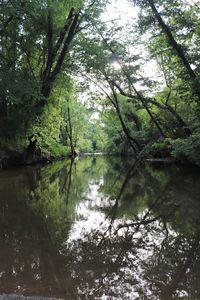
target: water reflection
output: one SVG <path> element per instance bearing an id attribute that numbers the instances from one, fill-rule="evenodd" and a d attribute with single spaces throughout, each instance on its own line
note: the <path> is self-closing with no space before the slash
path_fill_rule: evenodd
<path id="1" fill-rule="evenodd" d="M 19 169 L 0 173 L 0 292 L 45 296 L 67 299 L 157 299 L 161 300 L 180 299 L 200 299 L 200 218 L 200 177 L 199 170 L 193 169 L 180 168 L 173 166 L 163 166 L 156 168 L 146 164 L 138 168 L 128 161 L 123 161 L 115 158 L 109 159 L 98 157 L 56 163 L 50 166 Z"/>

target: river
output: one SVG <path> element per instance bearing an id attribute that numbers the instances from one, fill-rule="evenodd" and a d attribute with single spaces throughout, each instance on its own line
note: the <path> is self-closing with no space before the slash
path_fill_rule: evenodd
<path id="1" fill-rule="evenodd" d="M 98 156 L 82 158 L 71 161 L 57 162 L 47 166 L 22 167 L 0 172 L 0 298 L 10 294 L 72 300 L 81 299 L 122 299 L 141 300 L 200 299 L 200 172 L 197 168 L 180 167 L 170 164 L 159 164 L 145 163 L 136 168 L 130 159 Z"/>

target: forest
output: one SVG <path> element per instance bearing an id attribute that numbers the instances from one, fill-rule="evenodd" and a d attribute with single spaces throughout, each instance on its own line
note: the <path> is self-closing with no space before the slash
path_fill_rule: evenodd
<path id="1" fill-rule="evenodd" d="M 200 165 L 200 17 L 200 1 L 184 0 L 129 0 L 127 3 L 134 15 L 128 19 L 112 14 L 113 1 L 101 0 L 1 0 L 0 10 L 0 168 L 15 164 L 31 164 L 41 161 L 49 161 L 63 157 L 71 157 L 77 154 L 102 152 L 111 155 L 133 156 L 147 158 L 171 158 L 182 163 Z"/>
<path id="2" fill-rule="evenodd" d="M 0 0 L 0 300 L 76 300 L 80 299 L 125 300 L 200 300 L 200 171 L 200 0 Z"/>

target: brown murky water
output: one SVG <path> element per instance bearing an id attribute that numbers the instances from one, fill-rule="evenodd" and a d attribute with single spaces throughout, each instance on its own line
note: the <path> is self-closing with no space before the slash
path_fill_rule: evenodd
<path id="1" fill-rule="evenodd" d="M 141 300 L 200 299 L 200 173 L 199 169 L 180 168 L 170 165 L 156 167 L 146 164 L 136 171 L 129 162 L 118 158 L 90 157 L 71 162 L 59 162 L 46 167 L 30 167 L 0 172 L 0 294 L 15 294 L 66 299 L 126 299 Z"/>

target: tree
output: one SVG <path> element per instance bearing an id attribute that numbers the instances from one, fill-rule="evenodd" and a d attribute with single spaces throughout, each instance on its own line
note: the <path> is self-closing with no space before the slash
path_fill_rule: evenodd
<path id="1" fill-rule="evenodd" d="M 35 131 L 36 127 L 42 124 L 43 114 L 45 114 L 46 107 L 54 102 L 53 97 L 57 97 L 52 89 L 66 89 L 62 77 L 64 73 L 70 74 L 70 55 L 75 43 L 75 37 L 78 37 L 79 32 L 88 26 L 86 19 L 87 14 L 98 17 L 105 2 L 100 0 L 97 4 L 90 1 L 76 1 L 70 2 L 65 0 L 59 1 L 43 0 L 45 1 L 17 1 L 19 2 L 4 1 L 1 6 L 0 18 L 1 30 L 0 32 L 1 36 L 0 46 L 1 52 L 0 78 L 1 100 L 0 104 L 1 118 L 0 146 L 2 151 L 9 156 L 9 152 L 22 152 L 24 147 L 28 150 L 37 146 L 36 137 L 40 133 Z"/>

